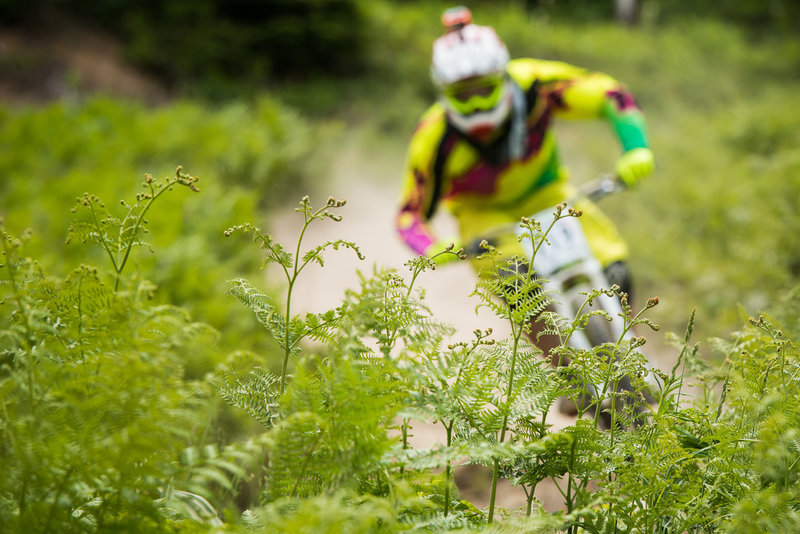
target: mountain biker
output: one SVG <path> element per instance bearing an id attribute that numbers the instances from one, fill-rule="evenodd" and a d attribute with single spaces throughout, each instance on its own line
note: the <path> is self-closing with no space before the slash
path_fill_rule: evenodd
<path id="1" fill-rule="evenodd" d="M 431 75 L 440 98 L 424 113 L 415 130 L 408 149 L 401 206 L 396 222 L 400 236 L 414 252 L 431 258 L 455 242 L 454 250 L 479 238 L 489 229 L 516 224 L 521 219 L 573 197 L 575 190 L 559 160 L 553 127 L 553 119 L 606 119 L 618 137 L 622 152 L 615 165 L 616 176 L 630 188 L 654 170 L 654 157 L 649 145 L 644 116 L 626 87 L 612 77 L 563 63 L 529 58 L 510 60 L 507 48 L 492 28 L 474 24 L 469 9 L 459 7 L 446 10 L 441 19 L 447 31 L 433 43 Z M 574 206 L 584 212 L 579 219 L 595 257 L 602 263 L 610 282 L 631 293 L 627 246 L 610 220 L 591 202 L 585 199 Z M 442 202 L 458 222 L 460 239 L 439 239 L 427 223 Z M 514 234 L 493 244 L 506 258 L 524 255 Z M 539 339 L 538 344 L 546 354 L 556 340 Z M 473 257 L 472 264 L 479 273 L 488 266 Z M 457 258 L 452 254 L 440 254 L 437 263 Z"/>

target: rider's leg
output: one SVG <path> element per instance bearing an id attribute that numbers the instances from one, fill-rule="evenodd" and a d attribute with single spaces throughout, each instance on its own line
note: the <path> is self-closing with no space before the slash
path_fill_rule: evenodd
<path id="1" fill-rule="evenodd" d="M 604 268 L 604 272 L 610 284 L 619 286 L 622 292 L 628 295 L 629 302 L 632 301 L 632 292 L 633 286 L 630 271 L 626 262 L 620 260 L 611 263 Z"/>
<path id="2" fill-rule="evenodd" d="M 546 329 L 546 321 L 539 315 L 529 320 L 530 332 L 526 334 L 530 342 L 542 351 L 543 357 L 550 359 L 553 365 L 564 365 L 568 362 L 558 362 L 552 350 L 561 344 L 559 336 L 552 334 L 542 334 Z M 528 277 L 529 267 L 526 262 L 512 260 L 504 264 L 499 270 L 497 274 L 507 287 L 503 289 L 508 293 L 518 292 L 523 284 L 523 280 Z M 534 298 L 542 295 L 541 290 L 533 290 Z M 515 305 L 513 301 L 508 304 L 513 311 Z M 547 306 L 546 311 L 554 311 L 553 307 Z"/>
<path id="3" fill-rule="evenodd" d="M 531 330 L 529 338 L 536 346 L 542 350 L 544 357 L 548 358 L 554 366 L 563 365 L 567 365 L 569 361 L 559 357 L 557 354 L 553 354 L 553 349 L 561 345 L 561 340 L 558 335 L 550 334 L 542 334 L 545 330 L 546 326 L 544 319 L 540 316 L 530 322 Z M 622 292 L 628 295 L 630 300 L 633 285 L 630 271 L 626 262 L 622 261 L 615 261 L 604 268 L 604 272 L 610 284 L 619 286 Z M 554 311 L 552 307 L 548 307 L 547 311 Z"/>

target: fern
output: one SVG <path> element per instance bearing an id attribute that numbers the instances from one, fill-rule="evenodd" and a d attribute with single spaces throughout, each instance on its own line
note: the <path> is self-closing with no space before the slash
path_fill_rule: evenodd
<path id="1" fill-rule="evenodd" d="M 216 381 L 211 383 L 219 394 L 227 403 L 246 412 L 260 423 L 267 428 L 271 428 L 279 416 L 279 397 L 276 385 L 280 379 L 268 371 L 257 368 L 253 368 L 244 379 L 239 379 L 232 373 L 222 373 L 223 383 Z"/>
<path id="2" fill-rule="evenodd" d="M 109 227 L 119 223 L 116 233 L 91 235 L 79 213 L 72 236 L 98 240 L 114 258 L 112 268 L 113 288 L 104 283 L 104 272 L 88 265 L 77 267 L 64 279 L 52 277 L 21 253 L 26 236 L 19 240 L 2 229 L 3 265 L 0 271 L 3 313 L 0 323 L 0 353 L 4 354 L 0 371 L 0 461 L 5 469 L 0 481 L 0 530 L 6 532 L 165 531 L 177 512 L 167 517 L 160 500 L 166 487 L 184 495 L 190 489 L 197 495 L 230 500 L 236 482 L 246 474 L 228 453 L 211 456 L 191 467 L 177 462 L 181 450 L 194 448 L 209 452 L 213 405 L 208 386 L 184 379 L 184 365 L 197 355 L 212 351 L 216 333 L 206 326 L 192 322 L 184 310 L 171 306 L 154 306 L 149 301 L 154 287 L 144 280 L 124 279 L 128 291 L 119 291 L 128 251 L 137 243 L 151 201 L 166 190 L 151 184 L 150 198 L 140 197 L 123 220 L 106 215 Z M 98 214 L 98 201 L 89 196 L 86 212 Z M 170 183 L 192 186 L 194 180 L 180 175 Z"/>
<path id="3" fill-rule="evenodd" d="M 298 333 L 292 333 L 287 327 L 287 320 L 276 308 L 271 298 L 257 289 L 245 280 L 239 279 L 231 282 L 229 293 L 234 296 L 253 311 L 260 324 L 264 326 L 272 337 L 278 341 L 287 340 L 290 352 L 295 350 Z"/>
<path id="4" fill-rule="evenodd" d="M 234 282 L 233 292 L 255 311 L 260 320 L 280 345 L 283 352 L 279 389 L 280 395 L 285 391 L 290 356 L 296 353 L 297 342 L 316 331 L 305 331 L 302 327 L 303 321 L 292 317 L 291 310 L 293 289 L 299 276 L 310 263 L 324 264 L 323 253 L 328 249 L 348 248 L 354 251 L 360 259 L 364 258 L 357 246 L 351 242 L 343 240 L 330 241 L 309 250 L 301 255 L 303 239 L 310 224 L 316 221 L 327 219 L 338 221 L 342 219 L 332 211 L 343 206 L 345 202 L 330 197 L 324 207 L 314 210 L 307 195 L 301 201 L 296 211 L 302 214 L 304 220 L 297 242 L 294 254 L 289 252 L 269 235 L 248 223 L 227 229 L 224 235 L 229 236 L 236 231 L 251 233 L 253 238 L 265 252 L 264 265 L 271 263 L 277 264 L 283 272 L 288 285 L 286 293 L 285 314 L 282 321 L 274 318 L 274 307 L 265 296 L 259 293 L 253 294 L 243 281 Z M 322 320 L 327 320 L 327 314 Z"/>
<path id="5" fill-rule="evenodd" d="M 114 271 L 114 291 L 118 290 L 122 273 L 135 246 L 149 247 L 148 243 L 141 238 L 141 234 L 147 232 L 145 216 L 156 200 L 166 192 L 171 190 L 176 186 L 184 186 L 195 192 L 200 191 L 195 184 L 199 180 L 183 172 L 182 167 L 178 167 L 175 177 L 167 178 L 162 182 L 147 174 L 142 185 L 146 191 L 137 195 L 134 203 L 120 202 L 127 211 L 122 217 L 112 215 L 101 200 L 93 194 L 85 193 L 73 210 L 79 217 L 75 219 L 68 231 L 67 244 L 74 238 L 84 243 L 92 242 L 100 246 L 108 257 Z"/>

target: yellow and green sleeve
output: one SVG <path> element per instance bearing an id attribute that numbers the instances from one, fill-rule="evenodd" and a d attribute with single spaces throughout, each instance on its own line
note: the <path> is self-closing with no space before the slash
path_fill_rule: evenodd
<path id="1" fill-rule="evenodd" d="M 550 85 L 546 81 L 544 85 L 550 103 L 554 106 L 556 116 L 569 119 L 605 118 L 610 123 L 620 142 L 623 152 L 638 148 L 649 148 L 649 144 L 645 119 L 633 96 L 624 85 L 608 75 L 583 71 L 572 77 L 554 80 Z"/>
<path id="2" fill-rule="evenodd" d="M 401 207 L 396 219 L 396 227 L 400 236 L 415 253 L 423 256 L 438 239 L 427 223 L 429 213 L 434 202 L 433 164 L 437 149 L 446 123 L 442 120 L 443 110 L 438 103 L 430 108 L 422 118 L 413 135 L 407 153 L 401 200 Z"/>

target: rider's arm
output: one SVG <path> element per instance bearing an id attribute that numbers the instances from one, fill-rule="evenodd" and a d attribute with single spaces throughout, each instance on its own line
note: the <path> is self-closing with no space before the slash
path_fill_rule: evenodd
<path id="1" fill-rule="evenodd" d="M 625 86 L 610 76 L 600 73 L 576 70 L 571 73 L 544 86 L 546 95 L 557 116 L 568 118 L 604 118 L 609 122 L 619 139 L 623 154 L 617 162 L 617 173 L 630 186 L 653 170 L 653 156 L 650 150 L 644 115 Z"/>
<path id="2" fill-rule="evenodd" d="M 557 117 L 573 119 L 605 118 L 610 122 L 618 136 L 624 151 L 636 148 L 649 147 L 644 116 L 630 93 L 624 85 L 606 74 L 590 72 L 563 64 L 561 72 L 553 71 L 551 80 L 543 79 L 543 92 Z"/>
<path id="3" fill-rule="evenodd" d="M 425 195 L 424 188 L 410 180 L 406 179 L 406 183 L 400 209 L 396 219 L 396 225 L 398 233 L 405 243 L 417 254 L 424 255 L 438 239 L 429 227 L 420 207 L 419 199 Z"/>
<path id="4" fill-rule="evenodd" d="M 405 165 L 403 186 L 399 212 L 396 218 L 396 225 L 399 235 L 414 252 L 420 255 L 432 255 L 439 240 L 428 224 L 427 215 L 434 201 L 433 162 L 438 144 L 444 129 L 444 120 L 438 120 L 439 114 L 433 108 L 423 118 L 415 131 L 409 146 Z"/>

